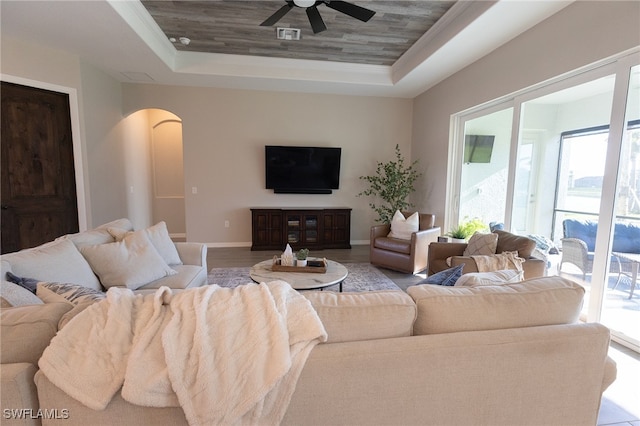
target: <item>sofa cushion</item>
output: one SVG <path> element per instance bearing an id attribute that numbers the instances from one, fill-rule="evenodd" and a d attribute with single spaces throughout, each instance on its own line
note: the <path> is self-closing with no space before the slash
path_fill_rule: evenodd
<path id="1" fill-rule="evenodd" d="M 41 304 L 44 302 L 34 294 L 25 288 L 13 283 L 3 280 L 2 281 L 0 291 L 0 297 L 3 301 L 3 307 L 16 307 L 26 305 L 36 305 Z"/>
<path id="2" fill-rule="evenodd" d="M 157 290 L 162 286 L 166 286 L 172 289 L 182 289 L 198 287 L 207 284 L 207 274 L 206 269 L 199 266 L 191 265 L 173 265 L 172 268 L 177 274 L 169 276 L 153 281 L 138 288 L 135 292 L 138 293 L 145 293 L 146 290 L 153 291 Z"/>
<path id="3" fill-rule="evenodd" d="M 122 241 L 92 246 L 80 247 L 81 251 L 99 277 L 103 287 L 126 287 L 133 290 L 157 279 L 176 274 L 176 271 L 169 267 L 154 247 L 145 233 L 134 232 L 124 237 Z"/>
<path id="4" fill-rule="evenodd" d="M 17 276 L 33 278 L 39 281 L 66 282 L 83 285 L 98 290 L 102 288 L 98 279 L 85 259 L 80 253 L 72 241 L 67 239 L 55 241 L 30 249 L 4 255 L 2 259 L 10 264 L 11 272 Z"/>
<path id="5" fill-rule="evenodd" d="M 145 233 L 153 245 L 168 265 L 176 265 L 183 264 L 174 243 L 169 236 L 168 230 L 164 221 L 162 221 L 154 225 L 143 230 L 135 231 Z M 114 238 L 118 241 L 122 240 L 129 232 L 118 228 L 109 228 L 108 230 Z"/>
<path id="6" fill-rule="evenodd" d="M 377 237 L 374 242 L 374 247 L 385 250 L 399 253 L 410 254 L 411 250 L 411 245 L 409 240 L 403 240 L 394 238 L 384 237 Z"/>
<path id="7" fill-rule="evenodd" d="M 72 308 L 72 304 L 64 303 L 49 303 L 41 305 L 33 305 L 1 309 L 0 316 L 1 331 L 0 335 L 1 341 L 0 361 L 2 364 L 11 363 L 26 362 L 36 365 L 44 350 L 55 335 L 58 329 L 58 323 L 62 316 Z"/>
<path id="8" fill-rule="evenodd" d="M 484 233 L 476 232 L 471 236 L 465 249 L 462 256 L 483 255 L 491 255 L 496 253 L 498 235 L 493 233 Z"/>
<path id="9" fill-rule="evenodd" d="M 327 343 L 354 341 L 410 336 L 416 315 L 416 305 L 410 297 L 402 291 L 394 290 L 390 291 L 381 291 L 350 293 L 340 293 L 329 291 L 311 291 L 302 293 L 311 303 L 318 314 L 327 331 L 328 337 Z"/>
<path id="10" fill-rule="evenodd" d="M 424 280 L 418 284 L 432 284 L 448 286 L 453 286 L 461 276 L 464 265 L 459 265 L 436 273 L 429 276 Z"/>
<path id="11" fill-rule="evenodd" d="M 519 257 L 527 259 L 531 256 L 536 246 L 536 242 L 533 240 L 525 236 L 521 236 L 497 229 L 495 232 L 498 236 L 496 253 L 500 253 L 508 251 L 517 251 Z"/>
<path id="12" fill-rule="evenodd" d="M 107 230 L 110 228 L 118 228 L 122 229 L 126 231 L 133 231 L 134 228 L 131 222 L 128 218 L 122 218 L 98 226 L 94 229 L 101 230 Z"/>
<path id="13" fill-rule="evenodd" d="M 419 215 L 417 211 L 406 218 L 398 209 L 394 214 L 391 223 L 391 230 L 387 237 L 406 240 L 410 240 L 412 233 L 419 231 Z"/>
<path id="14" fill-rule="evenodd" d="M 133 227 L 131 223 L 128 219 L 119 219 L 89 230 L 73 234 L 68 234 L 56 239 L 56 241 L 66 239 L 70 240 L 78 247 L 102 244 L 114 242 L 115 240 L 113 236 L 108 230 L 108 228 L 115 228 L 120 229 L 124 232 L 133 230 Z"/>
<path id="15" fill-rule="evenodd" d="M 463 275 L 456 281 L 455 286 L 468 286 L 491 285 L 498 285 L 521 282 L 524 278 L 524 274 L 523 271 L 513 270 L 497 270 L 499 271 L 467 273 Z"/>
<path id="16" fill-rule="evenodd" d="M 433 334 L 466 331 L 488 330 L 573 323 L 578 319 L 582 305 L 585 291 L 583 287 L 565 278 L 554 276 L 533 279 L 519 283 L 496 286 L 457 287 L 449 287 L 425 285 L 410 286 L 407 291 L 417 304 L 418 316 L 414 326 L 414 334 Z"/>

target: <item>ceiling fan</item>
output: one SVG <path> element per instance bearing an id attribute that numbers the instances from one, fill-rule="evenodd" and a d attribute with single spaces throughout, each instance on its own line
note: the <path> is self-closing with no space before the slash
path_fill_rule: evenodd
<path id="1" fill-rule="evenodd" d="M 376 12 L 345 1 L 327 0 L 315 1 L 317 0 L 286 0 L 286 4 L 259 25 L 264 26 L 271 26 L 276 23 L 282 18 L 294 7 L 305 8 L 314 34 L 327 30 L 327 28 L 316 6 L 324 4 L 328 7 L 352 17 L 360 20 L 366 22 L 374 16 Z"/>

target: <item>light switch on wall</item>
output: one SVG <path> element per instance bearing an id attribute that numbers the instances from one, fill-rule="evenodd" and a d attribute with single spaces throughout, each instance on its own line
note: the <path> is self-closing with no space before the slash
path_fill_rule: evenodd
<path id="1" fill-rule="evenodd" d="M 192 194 L 197 194 L 198 190 L 197 187 L 193 186 L 195 187 L 192 187 Z"/>

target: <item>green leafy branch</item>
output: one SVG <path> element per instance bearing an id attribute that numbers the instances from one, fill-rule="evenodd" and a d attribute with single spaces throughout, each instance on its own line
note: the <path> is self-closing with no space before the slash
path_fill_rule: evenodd
<path id="1" fill-rule="evenodd" d="M 375 175 L 365 176 L 360 176 L 360 180 L 366 180 L 369 184 L 369 188 L 359 193 L 358 196 L 368 196 L 377 197 L 383 201 L 379 204 L 370 201 L 369 205 L 379 216 L 379 221 L 383 223 L 390 223 L 393 216 L 396 210 L 404 210 L 414 205 L 407 201 L 407 197 L 414 191 L 414 184 L 418 178 L 423 175 L 417 169 L 418 160 L 414 161 L 411 165 L 406 166 L 398 145 L 396 145 L 395 150 L 396 160 L 384 163 L 377 162 Z"/>

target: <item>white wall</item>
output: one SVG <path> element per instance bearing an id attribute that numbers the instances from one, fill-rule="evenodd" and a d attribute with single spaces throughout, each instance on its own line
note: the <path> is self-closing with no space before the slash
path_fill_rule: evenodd
<path id="1" fill-rule="evenodd" d="M 153 224 L 152 190 L 151 171 L 151 158 L 150 151 L 151 137 L 149 121 L 150 117 L 149 111 L 141 110 L 123 119 L 119 126 L 123 129 L 123 138 L 122 142 L 123 156 L 122 167 L 124 175 L 123 183 L 127 186 L 121 191 L 126 198 L 127 217 L 131 220 L 136 229 L 144 228 Z"/>
<path id="2" fill-rule="evenodd" d="M 5 37 L 1 39 L 1 73 L 5 76 L 16 77 L 24 80 L 23 84 L 50 89 L 48 85 L 54 85 L 69 89 L 74 92 L 72 102 L 77 102 L 79 108 L 77 113 L 72 110 L 72 123 L 77 121 L 78 125 L 74 130 L 74 153 L 80 158 L 79 167 L 83 170 L 78 187 L 83 193 L 79 194 L 79 199 L 84 201 L 86 213 L 84 218 L 80 217 L 81 227 L 83 223 L 89 227 L 116 218 L 126 216 L 127 212 L 121 182 L 122 174 L 118 172 L 122 161 L 121 134 L 117 124 L 121 121 L 120 106 L 120 84 L 88 64 L 83 64 L 79 57 L 73 54 Z M 75 151 L 77 138 L 79 151 Z"/>
<path id="3" fill-rule="evenodd" d="M 147 108 L 158 108 L 170 111 L 182 119 L 183 133 L 187 236 L 189 241 L 200 241 L 220 246 L 247 245 L 251 240 L 250 207 L 316 207 L 327 206 L 352 208 L 352 242 L 368 241 L 369 229 L 376 219 L 365 198 L 355 196 L 366 187 L 358 176 L 374 173 L 376 162 L 394 159 L 394 147 L 397 142 L 406 157 L 410 157 L 412 100 L 330 95 L 317 95 L 133 84 L 124 84 L 123 89 L 124 114 Z M 329 146 L 342 148 L 340 188 L 329 195 L 274 194 L 272 190 L 265 189 L 264 166 L 264 146 L 269 144 Z M 230 228 L 224 228 L 225 219 L 230 221 Z M 192 193 L 192 187 L 197 187 L 197 194 Z"/>
<path id="4" fill-rule="evenodd" d="M 427 165 L 427 173 L 413 198 L 421 210 L 432 210 L 436 215 L 436 221 L 441 226 L 447 207 L 445 202 L 446 192 L 447 160 L 450 137 L 451 115 L 498 98 L 590 64 L 640 45 L 640 2 L 596 2 L 578 1 L 471 65 L 445 80 L 414 99 L 412 155 L 414 159 L 419 159 Z"/>

